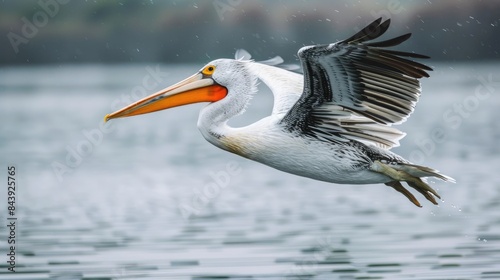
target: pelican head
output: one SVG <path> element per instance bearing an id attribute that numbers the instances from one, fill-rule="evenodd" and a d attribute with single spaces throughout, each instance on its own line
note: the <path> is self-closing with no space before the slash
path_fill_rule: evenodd
<path id="1" fill-rule="evenodd" d="M 242 112 L 252 93 L 256 92 L 256 77 L 250 76 L 248 65 L 251 61 L 247 61 L 228 59 L 217 59 L 207 64 L 195 74 L 175 84 L 146 97 L 115 112 L 105 116 L 105 122 L 112 119 L 139 115 L 189 104 L 203 102 L 211 102 L 205 109 L 218 103 L 219 107 L 223 106 L 227 108 L 222 112 L 227 118 Z M 241 102 L 230 102 L 235 100 L 239 100 Z"/>
<path id="2" fill-rule="evenodd" d="M 198 127 L 206 139 L 213 144 L 222 148 L 219 138 L 227 133 L 231 128 L 226 124 L 229 119 L 244 112 L 257 88 L 258 75 L 254 74 L 251 66 L 253 62 L 249 60 L 217 59 L 207 64 L 195 74 L 175 84 L 144 98 L 104 117 L 106 122 L 112 119 L 140 115 L 184 105 L 202 102 L 210 102 L 201 110 L 198 121 Z"/>

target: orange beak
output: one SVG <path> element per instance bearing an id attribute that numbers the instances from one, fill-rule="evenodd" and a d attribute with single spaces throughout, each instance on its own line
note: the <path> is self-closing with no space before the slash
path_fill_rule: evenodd
<path id="1" fill-rule="evenodd" d="M 104 120 L 107 122 L 111 119 L 139 115 L 184 105 L 201 102 L 215 102 L 224 98 L 227 94 L 227 89 L 224 87 L 219 85 L 211 78 L 204 78 L 202 74 L 198 73 L 178 83 L 142 99 L 113 113 L 106 115 Z"/>

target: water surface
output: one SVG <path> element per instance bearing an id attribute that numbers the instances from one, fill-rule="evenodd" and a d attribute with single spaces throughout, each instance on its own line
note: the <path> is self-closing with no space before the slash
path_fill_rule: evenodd
<path id="1" fill-rule="evenodd" d="M 280 172 L 217 149 L 204 140 L 196 127 L 198 112 L 203 105 L 199 104 L 111 122 L 109 128 L 102 125 L 103 116 L 128 102 L 178 81 L 199 69 L 201 65 L 151 65 L 25 67 L 0 69 L 0 116 L 2 127 L 0 133 L 1 177 L 0 208 L 6 209 L 6 167 L 12 164 L 17 167 L 18 193 L 17 274 L 8 273 L 6 264 L 7 234 L 5 226 L 0 229 L 0 279 L 357 279 L 500 279 L 500 188 L 499 161 L 500 77 L 495 64 L 459 65 L 436 64 L 432 78 L 424 80 L 422 98 L 411 118 L 400 127 L 409 134 L 394 151 L 412 160 L 438 169 L 458 180 L 456 185 L 433 181 L 443 199 L 437 207 L 417 195 L 424 207 L 419 209 L 400 194 L 383 185 L 352 186 L 323 183 Z M 247 113 L 235 121 L 234 125 L 242 125 L 263 116 L 270 111 L 272 98 L 269 92 L 262 92 L 255 100 Z M 155 86 L 145 89 L 142 80 L 156 70 L 162 71 Z M 2 209 L 0 218 L 4 224 L 8 215 Z"/>

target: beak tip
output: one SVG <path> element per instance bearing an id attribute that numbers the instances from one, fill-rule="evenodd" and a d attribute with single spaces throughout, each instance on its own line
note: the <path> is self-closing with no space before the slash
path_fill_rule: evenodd
<path id="1" fill-rule="evenodd" d="M 111 118 L 110 115 L 111 114 L 107 114 L 104 118 L 104 123 L 108 122 Z"/>

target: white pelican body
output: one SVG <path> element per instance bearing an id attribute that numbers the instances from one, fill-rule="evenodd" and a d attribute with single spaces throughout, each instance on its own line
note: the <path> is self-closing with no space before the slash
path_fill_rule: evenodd
<path id="1" fill-rule="evenodd" d="M 251 73 L 245 77 L 256 77 L 270 87 L 273 87 L 274 99 L 285 100 L 281 102 L 275 101 L 279 106 L 274 108 L 271 115 L 245 127 L 237 128 L 230 127 L 226 124 L 227 120 L 241 112 L 235 109 L 234 115 L 226 115 L 222 118 L 217 118 L 225 104 L 217 102 L 203 108 L 200 113 L 198 121 L 198 127 L 205 139 L 217 147 L 286 172 L 323 181 L 342 184 L 353 184 L 386 183 L 392 179 L 380 173 L 371 171 L 358 165 L 366 162 L 366 156 L 350 145 L 335 146 L 330 143 L 286 132 L 284 128 L 280 123 L 288 110 L 296 103 L 302 93 L 303 85 L 303 77 L 299 74 L 275 67 L 255 62 L 236 61 L 223 59 L 213 63 L 219 65 L 225 63 L 231 64 L 238 63 L 245 69 L 242 73 Z M 253 90 L 254 84 L 248 87 Z M 242 107 L 248 103 L 241 103 Z"/>
<path id="2" fill-rule="evenodd" d="M 253 125 L 243 132 L 237 132 L 233 135 L 229 134 L 221 140 L 225 149 L 250 159 L 267 165 L 282 171 L 301 176 L 328 182 L 342 184 L 358 184 L 385 183 L 391 181 L 391 178 L 381 173 L 370 171 L 369 168 L 372 162 L 367 158 L 365 154 L 361 153 L 353 146 L 344 144 L 333 146 L 321 141 L 313 140 L 285 133 L 277 127 L 278 120 L 268 117 Z M 253 141 L 251 146 L 239 146 L 234 150 L 233 145 L 240 139 L 245 139 L 249 141 Z M 251 134 L 257 130 L 259 134 Z"/>
<path id="3" fill-rule="evenodd" d="M 211 102 L 199 112 L 198 127 L 205 139 L 217 147 L 286 172 L 323 181 L 342 184 L 359 184 L 384 183 L 402 193 L 417 206 L 421 206 L 417 199 L 400 184 L 403 180 L 435 204 L 438 194 L 421 177 L 436 177 L 446 181 L 454 180 L 428 167 L 414 165 L 403 158 L 389 151 L 405 134 L 391 126 L 403 122 L 412 112 L 420 94 L 420 78 L 429 76 L 424 70 L 433 70 L 424 65 L 401 57 L 427 58 L 417 54 L 388 50 L 383 47 L 397 45 L 409 38 L 410 34 L 375 43 L 364 43 L 382 35 L 389 26 L 390 20 L 382 22 L 380 18 L 350 38 L 334 44 L 303 47 L 298 54 L 304 71 L 302 75 L 268 64 L 278 64 L 273 60 L 260 63 L 249 60 L 249 55 L 245 54 L 237 59 L 218 59 L 209 63 L 196 74 L 174 85 L 130 105 L 105 117 L 106 121 L 113 118 L 137 115 L 197 102 Z M 274 103 L 271 115 L 245 127 L 235 128 L 228 125 L 228 120 L 244 112 L 253 95 L 257 93 L 257 84 L 260 80 L 273 91 Z"/>

